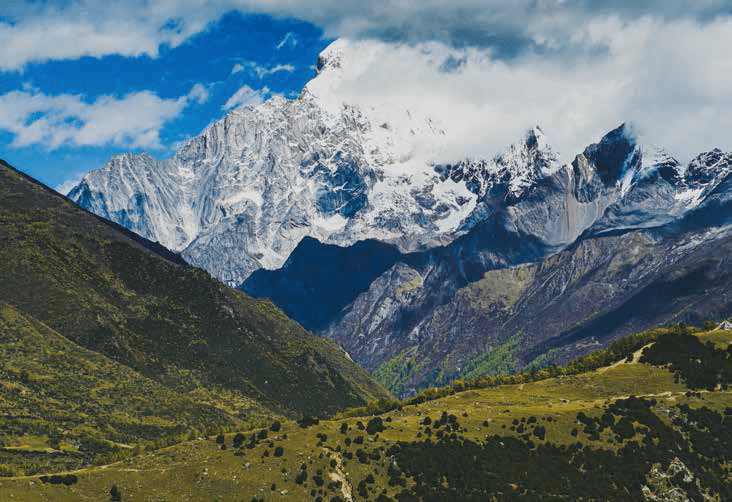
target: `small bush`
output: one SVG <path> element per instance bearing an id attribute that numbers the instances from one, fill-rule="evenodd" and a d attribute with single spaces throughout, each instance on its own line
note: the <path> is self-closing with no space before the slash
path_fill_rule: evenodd
<path id="1" fill-rule="evenodd" d="M 303 470 L 301 470 L 297 475 L 294 481 L 298 484 L 303 484 L 307 479 L 307 471 Z"/>
<path id="2" fill-rule="evenodd" d="M 110 490 L 110 498 L 111 502 L 120 502 L 122 501 L 122 497 L 121 493 L 116 484 L 113 484 Z"/>
<path id="3" fill-rule="evenodd" d="M 319 424 L 319 419 L 315 417 L 305 415 L 301 419 L 297 421 L 297 424 L 304 428 Z"/>
<path id="4" fill-rule="evenodd" d="M 387 428 L 383 424 L 382 418 L 377 416 L 368 421 L 366 428 L 366 432 L 370 435 L 383 431 Z"/>

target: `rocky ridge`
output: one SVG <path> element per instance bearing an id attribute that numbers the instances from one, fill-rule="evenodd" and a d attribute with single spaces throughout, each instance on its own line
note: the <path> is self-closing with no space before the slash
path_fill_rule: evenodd
<path id="1" fill-rule="evenodd" d="M 516 335 L 505 326 L 491 334 L 497 320 L 464 305 L 471 286 L 491 271 L 519 266 L 542 267 L 560 253 L 573 252 L 592 242 L 601 247 L 620 235 L 631 234 L 659 243 L 658 229 L 663 227 L 663 245 L 652 253 L 690 252 L 694 247 L 682 243 L 722 238 L 727 222 L 721 207 L 726 207 L 732 155 L 715 150 L 702 154 L 684 166 L 661 148 L 640 143 L 631 126 L 621 125 L 563 166 L 538 126 L 492 159 L 456 159 L 448 164 L 440 151 L 444 128 L 432 118 L 395 105 L 361 110 L 333 92 L 340 77 L 354 63 L 338 41 L 321 53 L 318 74 L 294 101 L 275 97 L 259 105 L 238 108 L 188 142 L 172 159 L 157 160 L 147 155 L 117 157 L 102 169 L 91 173 L 68 195 L 81 206 L 179 252 L 188 263 L 204 268 L 221 280 L 257 296 L 268 297 L 306 328 L 337 340 L 359 363 L 372 370 L 415 350 L 431 362 L 413 383 L 417 386 L 431 382 L 436 368 L 444 372 Z M 552 329 L 525 334 L 521 361 L 549 339 L 563 339 L 568 325 L 599 315 L 594 307 L 569 316 Z M 442 319 L 460 317 L 461 335 L 434 320 L 439 312 Z M 634 291 L 643 281 L 617 285 L 606 277 L 611 290 Z M 658 264 L 634 277 L 650 281 L 663 267 Z M 432 346 L 449 333 L 451 342 L 436 356 Z M 511 312 L 526 304 L 518 292 Z M 525 291 L 538 291 L 546 283 L 530 284 Z M 568 353 L 582 352 L 583 341 Z M 530 273 L 538 281 L 540 269 Z"/>

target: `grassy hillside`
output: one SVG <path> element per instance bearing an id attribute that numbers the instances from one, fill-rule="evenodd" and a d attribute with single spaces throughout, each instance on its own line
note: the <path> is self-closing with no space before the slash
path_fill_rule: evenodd
<path id="1" fill-rule="evenodd" d="M 0 448 L 0 462 L 20 466 L 20 472 L 97 462 L 138 445 L 155 445 L 220 429 L 245 428 L 272 416 L 328 415 L 345 408 L 390 395 L 342 352 L 334 343 L 309 334 L 267 301 L 258 301 L 222 285 L 198 269 L 187 266 L 177 255 L 84 211 L 60 195 L 0 162 L 0 400 Z"/>
<path id="2" fill-rule="evenodd" d="M 78 208 L 70 201 L 5 165 L 0 163 L 0 284 L 0 301 L 11 304 L 79 345 L 103 354 L 184 393 L 195 389 L 196 383 L 230 389 L 256 399 L 288 414 L 327 414 L 366 400 L 386 396 L 386 391 L 346 357 L 332 342 L 312 336 L 267 301 L 258 301 L 214 281 L 204 271 L 183 265 L 177 256 Z"/>
<path id="3" fill-rule="evenodd" d="M 695 334 L 661 333 L 651 342 L 611 364 L 593 370 L 530 382 L 463 391 L 437 399 L 400 407 L 382 415 L 324 421 L 304 427 L 289 421 L 243 434 L 229 434 L 185 443 L 100 468 L 81 470 L 54 478 L 28 477 L 0 480 L 0 500 L 98 501 L 103 500 L 145 501 L 356 500 L 426 500 L 687 500 L 728 500 L 732 499 L 732 393 L 728 387 L 732 357 L 732 332 L 715 331 Z M 712 368 L 717 382 L 711 389 L 688 377 L 690 363 Z"/>
<path id="4" fill-rule="evenodd" d="M 90 464 L 108 463 L 116 458 L 137 453 L 142 449 L 163 446 L 205 434 L 238 428 L 250 428 L 275 419 L 274 414 L 253 400 L 232 392 L 200 386 L 188 393 L 179 393 L 103 355 L 78 346 L 40 322 L 5 304 L 0 305 L 0 391 L 0 465 L 4 465 L 5 473 L 28 474 L 66 470 Z"/>

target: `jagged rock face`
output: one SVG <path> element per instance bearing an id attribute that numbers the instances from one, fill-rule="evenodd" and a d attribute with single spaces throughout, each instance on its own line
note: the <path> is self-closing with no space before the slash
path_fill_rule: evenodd
<path id="1" fill-rule="evenodd" d="M 357 109 L 345 107 L 339 116 L 331 115 L 307 89 L 299 99 L 292 101 L 275 98 L 255 108 L 239 108 L 189 142 L 173 159 L 159 161 L 146 155 L 117 157 L 102 169 L 91 173 L 68 195 L 80 205 L 181 253 L 185 259 L 231 284 L 239 284 L 257 269 L 280 268 L 297 244 L 306 236 L 343 247 L 368 238 L 394 243 L 404 252 L 446 243 L 468 230 L 469 225 L 459 229 L 486 191 L 503 182 L 515 195 L 531 184 L 527 181 L 552 165 L 556 158 L 537 130 L 529 133 L 526 141 L 510 148 L 503 157 L 487 162 L 449 166 L 450 175 L 445 175 L 446 167 L 408 158 L 399 164 L 373 144 L 371 124 Z"/>
<path id="2" fill-rule="evenodd" d="M 648 255 L 690 251 L 695 246 L 678 244 L 671 236 L 705 235 L 710 229 L 728 226 L 732 179 L 732 155 L 716 150 L 702 154 L 685 166 L 659 148 L 641 144 L 627 126 L 618 127 L 587 148 L 570 163 L 562 166 L 540 128 L 533 128 L 494 159 L 440 161 L 441 126 L 429 117 L 392 107 L 362 110 L 328 93 L 349 62 L 334 43 L 318 59 L 319 74 L 294 101 L 276 97 L 254 107 L 238 108 L 191 140 L 169 160 L 157 160 L 147 155 L 123 155 L 88 176 L 68 195 L 81 206 L 179 252 L 189 262 L 254 295 L 268 297 L 303 326 L 338 341 L 358 362 L 371 370 L 406 351 L 424 358 L 427 369 L 454 367 L 519 331 L 525 332 L 521 357 L 528 357 L 536 347 L 566 348 L 567 355 L 582 352 L 582 335 L 568 335 L 568 320 L 577 323 L 615 305 L 672 262 L 654 262 L 647 270 L 633 262 L 634 277 L 621 275 L 609 264 L 624 253 L 622 236 L 637 233 L 650 241 Z M 486 280 L 497 289 L 506 281 L 512 296 L 483 296 Z M 527 265 L 519 290 L 514 277 L 495 270 Z M 414 387 L 431 382 L 426 369 L 410 380 Z M 605 270 L 606 276 L 592 278 L 582 264 Z M 569 277 L 584 277 L 590 289 L 573 287 Z M 607 259 L 607 263 L 578 258 L 573 253 Z M 540 306 L 552 305 L 553 319 Z M 652 232 L 666 228 L 663 240 Z M 600 303 L 598 311 L 580 306 Z M 550 266 L 559 257 L 567 262 Z"/>
<path id="3" fill-rule="evenodd" d="M 427 282 L 415 271 L 420 280 L 413 282 L 409 274 L 395 273 L 399 264 L 374 281 L 369 291 L 356 298 L 347 311 L 323 332 L 343 345 L 355 359 L 372 371 L 384 364 L 400 360 L 404 354 L 421 363 L 393 392 L 408 394 L 429 385 L 442 384 L 463 374 L 472 363 L 518 334 L 521 339 L 511 361 L 517 369 L 543 355 L 546 361 L 563 362 L 606 345 L 617 337 L 668 322 L 700 323 L 705 320 L 725 319 L 732 311 L 732 197 L 723 202 L 711 196 L 677 219 L 660 226 L 621 229 L 596 235 L 589 232 L 565 250 L 532 263 L 486 271 L 481 278 L 456 290 L 444 304 L 429 304 L 423 299 L 430 296 L 429 289 L 420 289 Z M 399 319 L 415 302 L 424 305 L 419 321 L 404 329 L 392 322 L 372 323 L 372 319 Z M 730 175 L 725 175 L 717 190 L 730 181 Z M 408 283 L 410 296 L 401 295 Z"/>

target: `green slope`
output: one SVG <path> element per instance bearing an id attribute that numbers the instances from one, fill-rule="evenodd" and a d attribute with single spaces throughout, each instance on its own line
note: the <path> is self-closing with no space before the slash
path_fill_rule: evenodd
<path id="1" fill-rule="evenodd" d="M 27 473 L 67 470 L 94 463 L 98 464 L 148 448 L 224 430 L 251 427 L 273 419 L 273 414 L 253 400 L 219 389 L 198 388 L 188 393 L 179 393 L 137 373 L 133 370 L 100 354 L 81 347 L 11 306 L 0 303 L 0 404 L 0 465 L 6 465 L 6 472 Z"/>
<path id="2" fill-rule="evenodd" d="M 0 480 L 0 500 L 96 501 L 109 499 L 113 485 L 124 501 L 342 501 L 347 500 L 396 501 L 465 501 L 732 500 L 732 391 L 728 388 L 732 361 L 732 332 L 696 333 L 700 343 L 690 343 L 687 334 L 664 333 L 630 355 L 597 369 L 530 382 L 464 391 L 422 403 L 403 406 L 383 414 L 324 421 L 306 428 L 286 420 L 275 432 L 270 428 L 240 435 L 231 434 L 187 442 L 100 468 L 75 471 L 68 485 L 37 477 Z M 711 368 L 718 384 L 712 389 L 698 387 L 695 364 Z"/>
<path id="3" fill-rule="evenodd" d="M 190 392 L 199 387 L 219 387 L 257 400 L 278 411 L 292 415 L 306 414 L 321 415 L 388 395 L 384 389 L 346 357 L 332 342 L 310 335 L 269 302 L 255 300 L 210 278 L 206 272 L 184 265 L 177 255 L 84 211 L 59 195 L 0 161 L 0 293 L 0 302 L 11 305 L 81 346 L 100 353 L 178 392 Z"/>

